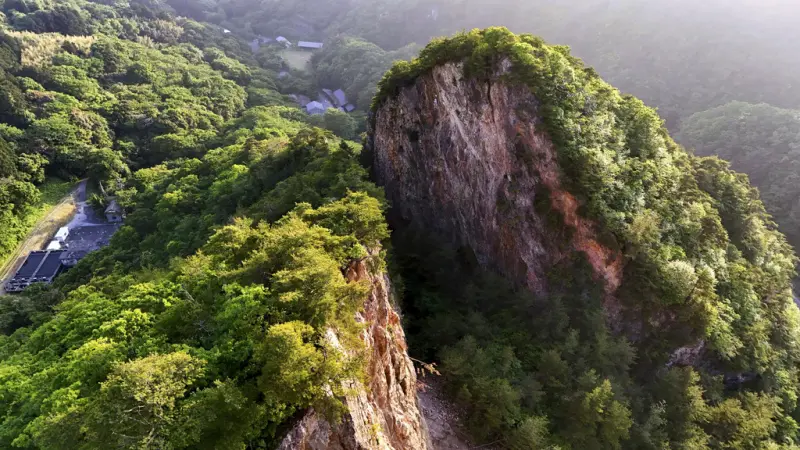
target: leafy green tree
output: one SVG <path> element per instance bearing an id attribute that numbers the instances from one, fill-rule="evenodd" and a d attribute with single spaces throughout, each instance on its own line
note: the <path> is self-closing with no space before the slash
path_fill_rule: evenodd
<path id="1" fill-rule="evenodd" d="M 112 445 L 116 447 L 129 447 L 133 446 L 147 448 L 169 446 L 169 431 L 178 414 L 178 400 L 183 398 L 188 389 L 202 373 L 204 362 L 182 352 L 163 355 L 155 355 L 121 364 L 114 369 L 102 384 L 96 400 L 85 407 L 85 422 L 88 433 L 87 440 L 90 445 Z"/>
<path id="2" fill-rule="evenodd" d="M 323 123 L 325 128 L 331 131 L 335 134 L 345 139 L 354 139 L 355 135 L 356 123 L 354 119 L 346 113 L 329 107 L 325 112 L 323 116 Z"/>

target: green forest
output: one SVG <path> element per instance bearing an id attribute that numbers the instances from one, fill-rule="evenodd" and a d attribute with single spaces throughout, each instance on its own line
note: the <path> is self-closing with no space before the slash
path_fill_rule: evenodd
<path id="1" fill-rule="evenodd" d="M 733 102 L 689 116 L 680 128 L 680 140 L 701 155 L 716 155 L 730 162 L 733 169 L 747 173 L 752 184 L 759 188 L 760 194 L 768 210 L 794 247 L 800 249 L 800 111 L 783 109 L 765 104 L 750 104 L 742 102 Z"/>
<path id="2" fill-rule="evenodd" d="M 396 239 L 399 255 L 413 345 L 427 357 L 439 360 L 451 394 L 467 412 L 469 427 L 486 441 L 500 438 L 508 448 L 726 448 L 791 448 L 798 439 L 796 392 L 800 314 L 790 295 L 796 257 L 744 176 L 731 171 L 724 160 L 691 156 L 673 142 L 656 113 L 636 98 L 621 95 L 562 47 L 546 45 L 540 38 L 492 28 L 431 42 L 412 63 L 397 63 L 382 80 L 372 108 L 378 109 L 401 88 L 412 85 L 417 77 L 448 61 L 463 61 L 466 75 L 484 83 L 494 83 L 497 61 L 509 61 L 513 69 L 504 81 L 525 84 L 538 99 L 539 119 L 557 146 L 559 163 L 571 193 L 580 196 L 585 214 L 604 229 L 603 241 L 625 253 L 624 275 L 616 297 L 628 311 L 615 333 L 604 314 L 605 288 L 593 278 L 586 257 L 565 258 L 548 272 L 548 296 L 534 296 L 468 261 L 462 249 L 437 246 L 437 238 L 425 239 L 425 230 L 401 230 Z M 672 349 L 686 347 L 699 338 L 707 347 L 706 364 L 683 366 L 674 363 Z M 553 233 L 570 235 L 565 224 L 553 217 Z M 549 218 L 559 214 L 543 201 L 539 206 Z M 569 237 L 559 251 L 569 255 Z"/>
<path id="3" fill-rule="evenodd" d="M 694 2 L 588 1 L 548 2 L 303 0 L 0 0 L 0 260 L 16 249 L 56 187 L 86 178 L 120 202 L 128 218 L 109 246 L 92 253 L 50 285 L 34 285 L 20 295 L 0 295 L 0 449 L 275 449 L 294 422 L 310 407 L 335 424 L 346 414 L 344 381 L 365 379 L 361 325 L 355 319 L 371 286 L 347 280 L 343 272 L 357 260 L 393 280 L 413 358 L 434 364 L 476 447 L 487 444 L 506 449 L 677 449 L 786 450 L 800 448 L 800 314 L 791 293 L 800 242 L 800 67 L 791 57 L 800 15 L 790 2 Z M 500 59 L 512 61 L 515 75 L 503 81 L 527 86 L 541 103 L 542 125 L 554 142 L 567 187 L 581 201 L 581 213 L 601 226 L 604 241 L 625 255 L 620 300 L 644 320 L 636 334 L 611 328 L 604 317 L 603 286 L 592 275 L 585 257 L 574 253 L 548 275 L 553 295 L 536 296 L 473 264 L 462 248 L 445 247 L 424 230 L 389 228 L 384 193 L 369 177 L 370 154 L 362 151 L 367 124 L 381 104 L 440 63 L 463 62 L 470 78 L 486 82 Z M 305 71 L 290 67 L 279 45 L 252 50 L 252 39 L 280 36 L 324 42 Z M 321 88 L 342 89 L 357 108 L 352 114 L 332 109 L 312 117 L 299 108 L 293 95 L 315 96 Z M 670 350 L 700 339 L 706 345 L 703 364 L 675 364 Z M 565 227 L 545 203 L 536 205 L 556 229 Z M 333 329 L 345 348 L 329 341 Z"/>

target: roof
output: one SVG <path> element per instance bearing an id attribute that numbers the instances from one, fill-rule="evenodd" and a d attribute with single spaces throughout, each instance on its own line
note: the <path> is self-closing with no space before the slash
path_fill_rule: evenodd
<path id="1" fill-rule="evenodd" d="M 324 112 L 326 108 L 322 103 L 315 101 L 311 101 L 313 102 L 309 102 L 306 106 L 306 110 L 310 113 L 317 112 Z"/>
<path id="2" fill-rule="evenodd" d="M 353 112 L 351 111 L 355 110 L 355 106 L 351 104 L 346 104 L 344 107 L 347 112 Z"/>
<path id="3" fill-rule="evenodd" d="M 342 106 L 348 103 L 347 102 L 346 96 L 343 90 L 339 89 L 337 89 L 337 90 L 333 92 L 333 95 L 338 102 L 339 105 Z"/>
<path id="4" fill-rule="evenodd" d="M 41 282 L 51 282 L 59 273 L 63 268 L 59 257 L 65 252 L 62 249 L 55 251 L 34 251 L 30 253 L 22 265 L 14 276 L 6 285 L 7 292 L 20 292 L 32 283 Z"/>
<path id="5" fill-rule="evenodd" d="M 296 46 L 303 48 L 307 48 L 318 49 L 323 47 L 323 43 L 319 42 L 303 41 L 299 41 Z"/>
<path id="6" fill-rule="evenodd" d="M 54 236 L 54 239 L 65 239 L 69 234 L 69 227 L 65 226 L 60 228 L 59 229 Z"/>
<path id="7" fill-rule="evenodd" d="M 105 214 L 114 213 L 119 214 L 123 212 L 123 210 L 116 200 L 112 199 L 109 203 L 109 204 L 105 210 Z"/>

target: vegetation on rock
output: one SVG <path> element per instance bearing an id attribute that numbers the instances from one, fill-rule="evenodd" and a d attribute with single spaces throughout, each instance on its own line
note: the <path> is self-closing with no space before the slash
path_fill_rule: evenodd
<path id="1" fill-rule="evenodd" d="M 99 180 L 129 213 L 125 224 L 108 247 L 91 254 L 50 286 L 33 286 L 19 296 L 0 296 L 0 448 L 273 448 L 295 415 L 312 406 L 333 420 L 342 414 L 343 381 L 363 376 L 356 315 L 369 286 L 348 281 L 342 273 L 353 261 L 371 258 L 371 267 L 384 270 L 383 258 L 368 252 L 388 240 L 383 195 L 356 160 L 360 117 L 337 112 L 311 119 L 282 94 L 315 94 L 317 86 L 340 87 L 364 110 L 375 92 L 373 111 L 439 63 L 462 63 L 470 79 L 526 85 L 539 101 L 543 128 L 556 145 L 565 185 L 601 232 L 604 243 L 625 257 L 623 283 L 614 294 L 637 321 L 638 336 L 612 331 L 603 312 L 604 290 L 579 252 L 551 272 L 552 295 L 537 298 L 495 275 L 475 268 L 461 249 L 443 248 L 412 230 L 396 229 L 390 261 L 403 290 L 413 350 L 421 359 L 437 361 L 453 398 L 463 406 L 468 427 L 481 439 L 511 448 L 664 449 L 792 449 L 800 442 L 798 399 L 799 315 L 788 288 L 796 259 L 745 177 L 719 159 L 691 157 L 672 141 L 658 115 L 634 97 L 621 95 L 562 47 L 496 27 L 436 40 L 411 61 L 396 64 L 377 85 L 377 79 L 393 60 L 408 57 L 412 40 L 502 19 L 559 24 L 560 10 L 498 8 L 482 17 L 472 2 L 365 2 L 210 0 L 5 0 L 0 6 L 0 258 L 8 254 L 27 231 L 49 177 Z M 750 174 L 780 224 L 794 228 L 793 171 L 795 116 L 765 107 L 734 104 L 694 116 L 681 133 L 702 155 L 719 153 Z M 768 100 L 797 108 L 793 84 L 755 94 L 752 85 L 771 64 L 751 64 L 743 85 L 722 83 L 715 62 L 676 67 L 668 57 L 632 73 L 609 48 L 619 41 L 604 40 L 590 56 L 613 79 L 651 94 L 648 100 L 681 117 L 735 98 L 733 91 L 748 91 L 748 101 Z M 261 35 L 326 40 L 310 75 L 288 70 L 275 46 L 252 51 L 246 39 Z M 702 365 L 676 364 L 673 349 L 702 342 Z M 597 41 L 597 21 L 573 26 L 582 52 Z M 686 73 L 706 81 L 689 95 L 671 93 Z M 732 117 L 765 117 L 743 132 Z M 512 63 L 511 74 L 496 80 L 495 71 L 502 60 Z M 595 18 L 591 1 L 580 9 Z M 780 52 L 761 51 L 765 62 Z"/>
<path id="2" fill-rule="evenodd" d="M 434 67 L 447 63 L 463 64 L 464 75 L 478 83 L 525 84 L 537 100 L 537 111 L 531 115 L 554 143 L 565 188 L 581 203 L 580 213 L 594 221 L 605 245 L 623 256 L 622 284 L 611 294 L 624 308 L 616 320 L 604 307 L 609 290 L 594 274 L 583 253 L 573 251 L 569 239 L 559 244 L 565 257 L 550 273 L 548 295 L 536 297 L 470 265 L 467 250 L 442 248 L 432 254 L 437 241 L 414 238 L 425 230 L 401 232 L 395 244 L 404 277 L 412 343 L 421 357 L 441 359 L 441 369 L 455 396 L 468 412 L 469 427 L 485 439 L 499 439 L 511 448 L 535 448 L 547 445 L 575 448 L 750 448 L 769 442 L 775 446 L 798 441 L 797 404 L 800 316 L 790 293 L 796 258 L 743 175 L 733 173 L 721 159 L 692 157 L 672 141 L 657 114 L 634 97 L 621 95 L 562 47 L 548 45 L 532 35 L 515 35 L 503 28 L 490 28 L 432 42 L 412 62 L 396 64 L 381 81 L 373 106 L 375 115 L 392 106 L 390 99 Z M 695 363 L 678 362 L 675 351 L 699 346 L 699 359 Z M 511 65 L 507 72 L 497 70 L 504 63 Z"/>

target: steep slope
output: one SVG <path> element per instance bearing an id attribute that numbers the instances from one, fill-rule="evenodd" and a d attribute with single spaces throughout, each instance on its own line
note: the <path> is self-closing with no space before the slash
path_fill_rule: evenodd
<path id="1" fill-rule="evenodd" d="M 764 104 L 751 104 L 740 102 L 734 102 L 695 114 L 685 120 L 679 134 L 680 142 L 702 156 L 717 156 L 731 163 L 733 169 L 747 174 L 750 180 L 759 190 L 765 205 L 795 249 L 800 248 L 800 111 L 782 109 Z"/>
<path id="2" fill-rule="evenodd" d="M 426 436 L 416 399 L 416 372 L 408 355 L 381 249 L 387 238 L 382 191 L 369 182 L 355 157 L 359 146 L 309 126 L 311 119 L 277 91 L 276 74 L 258 67 L 247 44 L 218 27 L 172 16 L 160 2 L 71 0 L 54 2 L 0 2 L 0 245 L 0 257 L 24 234 L 23 222 L 45 176 L 86 177 L 101 184 L 127 210 L 127 219 L 108 247 L 91 254 L 51 285 L 37 285 L 17 296 L 0 296 L 0 448 L 125 448 L 192 449 L 293 448 L 386 449 L 427 448 Z"/>
<path id="3" fill-rule="evenodd" d="M 362 337 L 366 345 L 366 386 L 354 381 L 349 387 L 356 390 L 346 397 L 347 412 L 341 422 L 332 424 L 313 410 L 307 412 L 282 441 L 279 450 L 316 450 L 335 449 L 350 450 L 373 449 L 428 449 L 427 435 L 424 422 L 417 405 L 417 390 L 415 367 L 408 355 L 404 332 L 392 298 L 391 285 L 387 275 L 383 273 L 374 273 L 365 261 L 357 261 L 350 264 L 346 271 L 346 277 L 351 283 L 366 282 L 372 287 L 357 320 L 367 326 Z"/>
<path id="4" fill-rule="evenodd" d="M 233 129 L 247 141 L 210 151 L 202 160 L 186 160 L 136 172 L 131 187 L 132 208 L 125 225 L 107 247 L 90 255 L 58 280 L 56 288 L 42 286 L 13 298 L 2 298 L 3 316 L 20 315 L 0 341 L 0 378 L 2 386 L 0 440 L 3 447 L 60 448 L 240 448 L 251 445 L 292 448 L 393 449 L 426 448 L 425 432 L 417 406 L 415 372 L 395 310 L 381 252 L 375 250 L 388 235 L 381 210 L 380 191 L 365 179 L 365 172 L 357 165 L 351 148 L 319 130 L 304 130 L 291 137 L 254 138 L 255 131 L 279 120 L 278 108 L 253 111 Z"/>
<path id="5" fill-rule="evenodd" d="M 412 338 L 428 357 L 438 357 L 455 396 L 470 413 L 473 432 L 515 448 L 561 445 L 570 448 L 659 448 L 665 445 L 738 448 L 745 442 L 791 442 L 798 438 L 794 414 L 800 327 L 789 289 L 795 259 L 783 236 L 777 233 L 753 189 L 718 160 L 692 158 L 671 140 L 656 113 L 632 97 L 620 95 L 561 47 L 549 46 L 531 35 L 516 36 L 504 29 L 492 28 L 433 42 L 411 63 L 397 63 L 381 82 L 374 106 L 367 155 L 392 207 L 389 218 L 407 286 L 405 296 L 411 315 Z M 754 414 L 765 420 L 750 429 L 741 419 Z"/>

